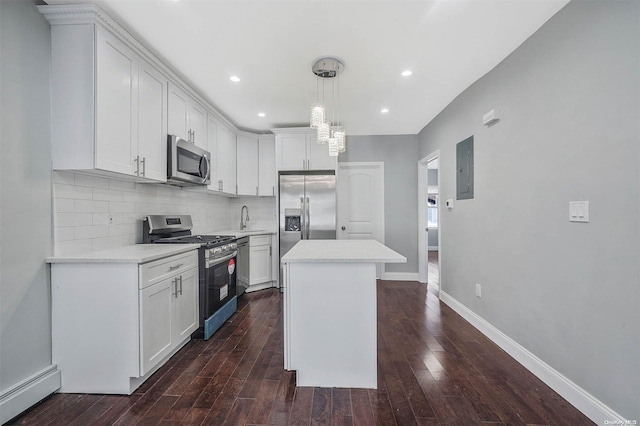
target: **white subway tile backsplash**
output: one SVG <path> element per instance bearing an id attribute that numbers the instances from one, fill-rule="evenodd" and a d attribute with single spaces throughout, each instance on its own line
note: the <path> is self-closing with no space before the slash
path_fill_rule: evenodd
<path id="1" fill-rule="evenodd" d="M 111 212 L 126 213 L 131 213 L 135 212 L 135 204 L 132 202 L 109 202 L 109 211 Z"/>
<path id="2" fill-rule="evenodd" d="M 232 228 L 232 217 L 234 225 L 239 217 L 239 204 L 237 213 L 229 198 L 207 193 L 200 189 L 186 188 L 157 184 L 138 184 L 131 182 L 87 175 L 79 173 L 54 171 L 53 175 L 54 183 L 54 230 L 55 254 L 61 255 L 123 246 L 142 242 L 142 217 L 151 214 L 191 214 L 194 218 L 194 232 L 211 233 L 217 230 Z M 244 201 L 257 214 L 250 198 Z"/>
<path id="3" fill-rule="evenodd" d="M 75 204 L 75 208 L 76 212 L 86 212 L 93 213 L 104 212 L 108 212 L 108 205 L 109 205 L 107 201 L 80 200 L 76 200 Z"/>
<path id="4" fill-rule="evenodd" d="M 91 225 L 92 223 L 92 215 L 89 213 L 56 213 L 54 220 L 54 227 L 69 227 Z"/>
<path id="5" fill-rule="evenodd" d="M 109 249 L 124 246 L 122 236 L 111 236 L 107 237 L 93 238 L 93 250 L 96 251 Z"/>
<path id="6" fill-rule="evenodd" d="M 107 213 L 94 213 L 93 216 L 92 214 L 93 218 L 92 224 L 95 225 L 106 225 L 108 224 L 108 220 L 109 214 Z"/>
<path id="7" fill-rule="evenodd" d="M 123 191 L 119 190 L 115 190 L 103 189 L 94 188 L 93 193 L 93 200 L 116 201 L 122 201 L 123 197 Z"/>
<path id="8" fill-rule="evenodd" d="M 54 227 L 54 240 L 57 244 L 58 241 L 67 241 L 74 240 L 75 238 L 75 232 L 73 227 Z"/>
<path id="9" fill-rule="evenodd" d="M 93 244 L 91 239 L 77 240 L 55 242 L 55 255 L 63 255 L 81 253 L 85 252 L 89 252 L 93 250 Z"/>
<path id="10" fill-rule="evenodd" d="M 85 187 L 96 188 L 107 189 L 109 184 L 108 183 L 108 179 L 100 177 L 79 173 L 75 174 L 75 186 L 81 186 Z"/>
<path id="11" fill-rule="evenodd" d="M 122 224 L 118 225 L 112 225 L 108 227 L 108 231 L 110 236 L 116 236 L 116 235 L 120 236 L 130 234 L 135 234 L 137 229 L 136 224 Z"/>
<path id="12" fill-rule="evenodd" d="M 68 212 L 74 212 L 75 210 L 75 201 L 72 199 L 57 198 L 59 199 L 54 199 L 54 211 L 63 213 Z"/>
<path id="13" fill-rule="evenodd" d="M 87 200 L 91 200 L 93 196 L 93 192 L 92 188 L 84 187 L 77 186 L 73 185 L 54 183 L 54 197 L 64 199 Z"/>
<path id="14" fill-rule="evenodd" d="M 109 189 L 113 190 L 128 191 L 133 192 L 136 190 L 136 186 L 135 182 L 132 182 L 114 179 L 110 179 L 108 183 L 109 183 Z"/>
<path id="15" fill-rule="evenodd" d="M 93 225 L 89 226 L 75 226 L 75 239 L 89 239 L 101 237 L 105 237 L 109 235 L 109 226 L 105 225 L 98 225 L 96 226 Z"/>

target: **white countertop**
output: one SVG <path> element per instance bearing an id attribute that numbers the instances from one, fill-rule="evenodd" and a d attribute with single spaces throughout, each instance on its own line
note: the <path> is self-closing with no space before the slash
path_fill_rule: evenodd
<path id="1" fill-rule="evenodd" d="M 201 245 L 197 244 L 138 244 L 134 245 L 126 246 L 116 248 L 91 252 L 49 257 L 45 259 L 47 263 L 146 263 L 151 261 L 197 249 Z"/>
<path id="2" fill-rule="evenodd" d="M 232 235 L 238 238 L 246 236 L 259 235 L 272 235 L 276 234 L 276 231 L 268 230 L 256 230 L 247 229 L 243 230 L 229 230 L 215 231 L 215 234 L 220 235 Z"/>
<path id="3" fill-rule="evenodd" d="M 282 263 L 302 263 L 307 262 L 322 263 L 405 263 L 407 258 L 403 256 L 375 240 L 303 240 L 298 243 L 282 257 Z"/>

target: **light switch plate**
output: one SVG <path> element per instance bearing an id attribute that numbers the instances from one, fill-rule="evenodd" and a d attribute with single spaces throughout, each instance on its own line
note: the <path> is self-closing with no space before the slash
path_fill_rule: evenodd
<path id="1" fill-rule="evenodd" d="M 589 201 L 569 201 L 569 222 L 589 222 Z"/>

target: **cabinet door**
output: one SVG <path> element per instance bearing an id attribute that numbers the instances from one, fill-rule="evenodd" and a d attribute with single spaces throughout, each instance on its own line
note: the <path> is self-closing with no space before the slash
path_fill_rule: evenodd
<path id="1" fill-rule="evenodd" d="M 205 108 L 194 100 L 190 98 L 190 103 L 188 108 L 189 122 L 189 128 L 192 133 L 192 141 L 200 148 L 207 150 L 206 118 L 207 114 Z"/>
<path id="2" fill-rule="evenodd" d="M 137 77 L 138 59 L 136 54 L 123 43 L 106 31 L 98 27 L 96 43 L 96 151 L 95 155 L 96 163 L 96 168 L 126 174 L 134 174 L 135 170 L 133 164 L 137 149 L 137 125 L 136 121 L 137 115 Z"/>
<path id="3" fill-rule="evenodd" d="M 172 302 L 176 289 L 176 278 L 170 278 L 139 291 L 140 317 L 140 376 L 144 375 L 166 356 L 172 349 L 172 326 L 171 322 Z"/>
<path id="4" fill-rule="evenodd" d="M 207 121 L 207 150 L 212 154 L 210 178 L 211 182 L 207 188 L 210 190 L 219 191 L 219 186 L 220 174 L 218 164 L 219 159 L 218 142 L 218 123 L 208 114 Z"/>
<path id="5" fill-rule="evenodd" d="M 259 138 L 258 145 L 259 176 L 258 180 L 259 186 L 259 195 L 264 196 L 275 196 L 276 180 L 275 151 L 275 142 L 273 138 Z"/>
<path id="6" fill-rule="evenodd" d="M 277 144 L 279 145 L 277 162 L 278 170 L 305 170 L 306 166 L 306 134 L 295 134 L 289 135 L 284 134 L 278 135 Z"/>
<path id="7" fill-rule="evenodd" d="M 173 304 L 172 313 L 172 328 L 173 344 L 175 345 L 187 338 L 198 328 L 198 302 L 199 298 L 198 291 L 198 269 L 194 268 L 181 274 L 176 278 L 177 282 L 177 288 L 176 295 L 172 300 Z"/>
<path id="8" fill-rule="evenodd" d="M 167 90 L 167 79 L 158 71 L 142 59 L 139 63 L 138 94 L 138 154 L 140 158 L 139 175 L 151 179 L 165 182 L 167 175 L 167 165 L 166 161 L 167 149 L 167 124 L 166 120 Z"/>
<path id="9" fill-rule="evenodd" d="M 250 285 L 253 285 L 271 281 L 271 245 L 265 245 L 267 246 L 250 247 Z"/>
<path id="10" fill-rule="evenodd" d="M 258 138 L 239 135 L 237 139 L 237 177 L 238 195 L 258 195 L 259 175 L 259 171 Z"/>
<path id="11" fill-rule="evenodd" d="M 325 144 L 317 144 L 317 136 L 315 132 L 306 136 L 308 150 L 307 148 L 308 158 L 308 170 L 335 170 L 337 166 L 337 157 L 331 157 L 328 153 L 328 146 Z"/>
<path id="12" fill-rule="evenodd" d="M 189 97 L 183 91 L 173 84 L 169 84 L 168 101 L 168 134 L 178 136 L 186 140 L 189 140 L 188 114 L 189 102 Z"/>
<path id="13" fill-rule="evenodd" d="M 217 157 L 216 161 L 218 173 L 218 185 L 213 185 L 221 191 L 225 190 L 225 184 L 228 185 L 229 163 L 229 131 L 227 127 L 221 123 L 217 123 Z"/>
<path id="14" fill-rule="evenodd" d="M 236 135 L 233 131 L 229 131 L 229 136 L 228 143 L 229 141 L 228 152 L 228 185 L 225 184 L 224 191 L 230 194 L 236 195 L 237 191 L 237 142 Z"/>

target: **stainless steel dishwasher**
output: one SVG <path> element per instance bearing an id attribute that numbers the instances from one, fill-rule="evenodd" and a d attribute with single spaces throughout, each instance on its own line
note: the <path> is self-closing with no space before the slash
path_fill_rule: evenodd
<path id="1" fill-rule="evenodd" d="M 237 267 L 236 293 L 238 297 L 243 294 L 249 286 L 250 279 L 249 270 L 250 261 L 249 238 L 250 237 L 247 236 L 237 239 L 237 255 L 236 259 Z"/>

